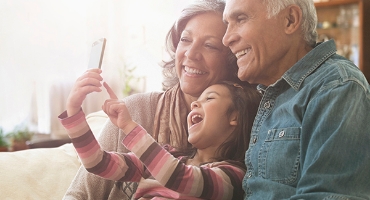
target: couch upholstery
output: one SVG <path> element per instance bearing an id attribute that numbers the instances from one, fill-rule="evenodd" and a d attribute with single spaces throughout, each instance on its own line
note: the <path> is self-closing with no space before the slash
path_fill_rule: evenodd
<path id="1" fill-rule="evenodd" d="M 55 148 L 46 148 L 32 149 L 14 152 L 0 152 L 0 199 L 5 200 L 34 199 L 43 200 L 62 199 L 77 171 L 81 164 L 71 142 Z M 100 131 L 108 117 L 101 111 L 87 115 L 87 121 L 97 138 Z"/>

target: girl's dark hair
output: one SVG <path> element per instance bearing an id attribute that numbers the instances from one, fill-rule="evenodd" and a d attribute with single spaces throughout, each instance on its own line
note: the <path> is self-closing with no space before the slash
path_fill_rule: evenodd
<path id="1" fill-rule="evenodd" d="M 166 61 L 162 61 L 162 64 L 164 80 L 162 83 L 163 89 L 165 90 L 174 86 L 179 82 L 175 69 L 175 54 L 181 35 L 187 24 L 193 17 L 202 14 L 211 12 L 220 14 L 222 16 L 225 6 L 225 2 L 222 0 L 197 0 L 185 7 L 180 14 L 180 15 L 171 28 L 167 34 L 166 39 L 166 50 L 170 57 L 170 59 Z M 224 66 L 229 68 L 229 74 L 226 78 L 226 80 L 237 80 L 237 73 L 238 69 L 235 55 L 229 50 L 228 62 L 228 66 Z"/>
<path id="2" fill-rule="evenodd" d="M 233 105 L 229 109 L 227 114 L 231 115 L 233 111 L 238 111 L 237 124 L 235 129 L 228 139 L 217 149 L 216 155 L 219 155 L 215 159 L 219 161 L 226 160 L 232 160 L 239 161 L 244 163 L 245 153 L 249 146 L 251 131 L 253 124 L 259 105 L 261 98 L 261 94 L 259 93 L 254 85 L 251 85 L 246 82 L 235 82 L 225 81 L 217 84 L 224 86 L 228 88 L 232 99 Z"/>
<path id="3" fill-rule="evenodd" d="M 237 82 L 225 81 L 220 82 L 215 84 L 225 86 L 229 90 L 233 104 L 228 110 L 226 114 L 231 115 L 234 111 L 238 111 L 237 125 L 232 133 L 226 140 L 217 150 L 215 154 L 217 157 L 213 158 L 217 161 L 228 161 L 237 165 L 241 166 L 245 168 L 244 161 L 245 153 L 249 146 L 251 131 L 253 124 L 255 116 L 256 116 L 260 101 L 262 96 L 257 90 L 255 86 L 248 83 L 239 81 Z M 194 156 L 196 152 L 195 147 L 190 149 L 186 149 L 180 150 L 176 152 L 171 152 L 175 156 L 189 156 L 190 158 Z"/>

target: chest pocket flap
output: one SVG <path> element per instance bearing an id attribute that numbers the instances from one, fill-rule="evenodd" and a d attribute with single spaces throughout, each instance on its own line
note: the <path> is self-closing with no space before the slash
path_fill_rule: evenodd
<path id="1" fill-rule="evenodd" d="M 292 185 L 296 183 L 299 174 L 300 148 L 300 141 L 301 127 L 290 127 L 288 128 L 272 129 L 268 131 L 268 135 L 259 153 L 259 172 L 264 178 L 290 185 Z"/>

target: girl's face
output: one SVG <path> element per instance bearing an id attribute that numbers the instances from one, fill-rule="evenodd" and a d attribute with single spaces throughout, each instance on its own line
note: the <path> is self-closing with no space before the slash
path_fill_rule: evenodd
<path id="1" fill-rule="evenodd" d="M 192 145 L 198 149 L 204 149 L 208 148 L 213 152 L 227 139 L 234 129 L 237 124 L 237 111 L 233 111 L 232 113 L 228 113 L 229 108 L 233 105 L 230 92 L 228 88 L 222 85 L 212 85 L 205 90 L 201 95 L 198 100 L 193 102 L 191 106 L 192 111 L 188 115 L 187 122 L 188 120 L 188 129 L 189 135 L 188 140 Z"/>
<path id="2" fill-rule="evenodd" d="M 225 78 L 229 69 L 227 69 L 228 63 L 227 59 L 230 49 L 224 46 L 222 42 L 223 35 L 225 34 L 226 29 L 226 25 L 223 23 L 221 14 L 213 13 L 205 13 L 192 17 L 186 25 L 181 35 L 175 55 L 176 64 L 175 69 L 180 82 L 181 88 L 184 93 L 196 98 L 209 86 Z"/>

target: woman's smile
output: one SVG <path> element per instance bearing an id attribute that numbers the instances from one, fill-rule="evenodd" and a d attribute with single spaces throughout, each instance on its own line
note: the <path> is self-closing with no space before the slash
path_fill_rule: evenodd
<path id="1" fill-rule="evenodd" d="M 184 70 L 187 74 L 194 75 L 203 75 L 207 73 L 205 72 L 195 68 L 191 68 L 191 67 L 186 66 L 185 65 Z"/>

